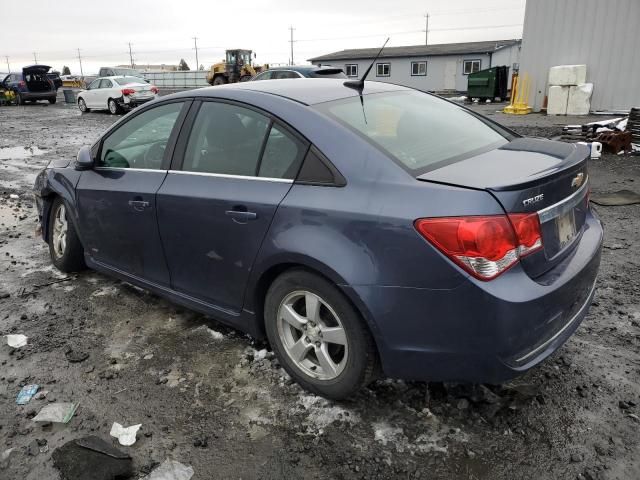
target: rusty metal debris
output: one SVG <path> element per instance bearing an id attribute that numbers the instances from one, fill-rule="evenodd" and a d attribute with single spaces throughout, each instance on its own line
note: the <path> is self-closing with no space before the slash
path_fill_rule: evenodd
<path id="1" fill-rule="evenodd" d="M 601 142 L 605 151 L 607 152 L 616 154 L 622 151 L 625 153 L 631 152 L 632 150 L 631 142 L 632 138 L 631 132 L 627 131 L 619 132 L 612 131 L 610 132 L 602 132 L 598 134 L 597 141 Z"/>

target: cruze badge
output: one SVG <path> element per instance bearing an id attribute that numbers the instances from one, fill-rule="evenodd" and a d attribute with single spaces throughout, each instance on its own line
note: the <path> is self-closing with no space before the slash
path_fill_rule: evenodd
<path id="1" fill-rule="evenodd" d="M 579 173 L 573 178 L 571 183 L 571 187 L 579 187 L 582 185 L 584 178 L 584 173 L 580 172 L 582 173 Z"/>
<path id="2" fill-rule="evenodd" d="M 524 206 L 528 206 L 539 202 L 543 200 L 544 196 L 544 194 L 540 194 L 533 197 L 526 199 L 522 202 Z"/>

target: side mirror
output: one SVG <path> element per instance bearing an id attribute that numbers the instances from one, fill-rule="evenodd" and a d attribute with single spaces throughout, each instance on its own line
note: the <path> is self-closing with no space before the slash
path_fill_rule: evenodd
<path id="1" fill-rule="evenodd" d="M 78 170 L 85 170 L 92 169 L 94 165 L 94 159 L 93 159 L 90 146 L 83 146 L 79 151 L 77 157 L 75 167 Z"/>

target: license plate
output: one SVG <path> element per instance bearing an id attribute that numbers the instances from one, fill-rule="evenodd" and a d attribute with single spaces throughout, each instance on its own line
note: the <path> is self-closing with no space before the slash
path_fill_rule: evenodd
<path id="1" fill-rule="evenodd" d="M 574 211 L 572 210 L 556 218 L 556 223 L 558 234 L 560 248 L 562 248 L 571 242 L 571 241 L 575 236 L 576 232 Z"/>

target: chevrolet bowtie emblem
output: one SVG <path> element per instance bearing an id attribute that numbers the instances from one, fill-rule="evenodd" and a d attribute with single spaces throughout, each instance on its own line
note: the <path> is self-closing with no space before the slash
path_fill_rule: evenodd
<path id="1" fill-rule="evenodd" d="M 580 187 L 582 184 L 584 180 L 584 173 L 580 172 L 582 173 L 579 173 L 572 179 L 571 183 L 571 187 Z"/>

